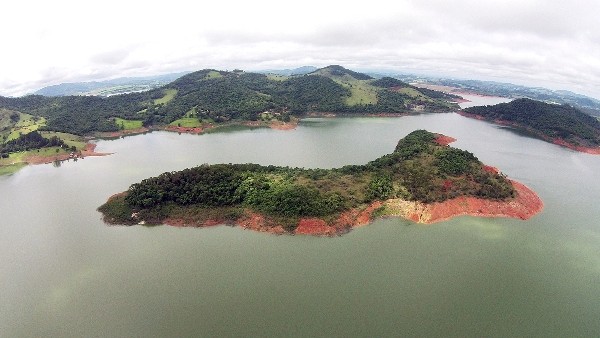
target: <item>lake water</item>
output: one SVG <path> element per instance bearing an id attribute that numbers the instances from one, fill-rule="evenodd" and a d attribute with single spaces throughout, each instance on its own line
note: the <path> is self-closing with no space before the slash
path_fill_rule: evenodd
<path id="1" fill-rule="evenodd" d="M 579 153 L 524 136 L 507 129 L 450 113 L 390 118 L 307 119 L 294 131 L 260 129 L 231 131 L 198 136 L 159 132 L 113 140 L 99 141 L 97 150 L 115 155 L 64 163 L 59 167 L 48 165 L 30 166 L 13 175 L 0 177 L 0 337 L 48 336 L 53 337 L 279 336 L 370 337 L 397 336 L 477 336 L 600 337 L 600 157 Z M 380 220 L 337 238 L 271 235 L 225 226 L 204 229 L 167 227 L 105 226 L 96 210 L 108 197 L 149 176 L 205 163 L 254 163 L 326 168 L 364 163 L 392 151 L 400 138 L 420 127 L 458 138 L 454 146 L 474 152 L 480 159 L 533 188 L 545 202 L 544 211 L 528 221 L 463 217 L 425 227 L 400 219 Z"/>

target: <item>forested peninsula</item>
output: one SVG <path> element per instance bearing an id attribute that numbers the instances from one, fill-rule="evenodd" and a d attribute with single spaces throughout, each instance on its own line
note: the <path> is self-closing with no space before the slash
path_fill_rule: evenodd
<path id="1" fill-rule="evenodd" d="M 127 191 L 114 195 L 99 209 L 106 223 L 127 225 L 140 224 L 164 224 L 199 227 L 220 224 L 240 225 L 245 228 L 282 234 L 340 235 L 356 226 L 366 224 L 376 217 L 399 216 L 421 223 L 430 223 L 461 215 L 472 215 L 490 217 L 512 217 L 527 219 L 540 211 L 543 205 L 535 193 L 523 185 L 510 180 L 494 168 L 482 164 L 472 153 L 447 146 L 453 139 L 423 130 L 416 130 L 399 141 L 394 151 L 364 165 L 350 165 L 335 169 L 308 169 L 248 164 L 227 164 L 205 165 L 176 172 L 167 172 L 132 185 Z"/>
<path id="2" fill-rule="evenodd" d="M 478 106 L 465 109 L 459 113 L 465 116 L 490 121 L 500 124 L 513 126 L 524 130 L 547 141 L 579 151 L 594 154 L 600 154 L 600 122 L 599 120 L 568 105 L 551 104 L 524 98 L 490 106 Z"/>

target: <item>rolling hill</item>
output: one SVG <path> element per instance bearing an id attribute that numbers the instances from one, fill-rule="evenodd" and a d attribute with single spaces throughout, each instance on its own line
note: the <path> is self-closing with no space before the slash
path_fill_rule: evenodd
<path id="1" fill-rule="evenodd" d="M 364 114 L 395 114 L 415 112 L 446 112 L 456 110 L 458 106 L 447 101 L 441 93 L 433 96 L 410 88 L 391 88 L 374 85 L 375 80 L 369 76 L 346 69 L 340 66 L 328 66 L 304 75 L 271 77 L 267 75 L 236 70 L 230 72 L 207 69 L 187 74 L 162 87 L 142 92 L 103 97 L 95 96 L 69 96 L 51 97 L 32 95 L 19 98 L 0 97 L 0 107 L 45 118 L 47 122 L 43 129 L 82 135 L 88 135 L 97 132 L 118 131 L 126 121 L 140 121 L 145 126 L 161 126 L 183 119 L 197 119 L 199 123 L 217 123 L 241 121 L 254 121 L 264 117 L 263 113 L 268 112 L 269 118 L 284 121 L 294 117 L 301 117 L 309 113 Z"/>

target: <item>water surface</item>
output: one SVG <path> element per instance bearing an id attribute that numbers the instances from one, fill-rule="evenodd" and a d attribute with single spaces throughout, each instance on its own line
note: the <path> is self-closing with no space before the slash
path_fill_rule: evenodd
<path id="1" fill-rule="evenodd" d="M 194 136 L 162 132 L 99 142 L 97 150 L 115 155 L 64 163 L 59 167 L 48 165 L 30 166 L 13 175 L 0 177 L 0 303 L 0 336 L 119 336 L 123 337 L 206 336 L 457 336 L 511 336 L 568 337 L 600 335 L 600 239 L 598 198 L 600 194 L 600 156 L 581 154 L 453 113 L 392 118 L 308 119 L 293 131 L 258 129 Z M 534 189 L 545 202 L 545 211 L 528 221 L 463 217 L 426 227 L 400 219 L 381 220 L 337 238 L 270 235 L 224 226 L 202 229 L 166 227 L 113 227 L 104 225 L 96 208 L 110 196 L 147 177 L 204 163 L 253 163 L 328 168 L 367 162 L 392 151 L 400 138 L 420 127 L 458 138 L 454 146 L 471 151 L 482 160 Z"/>

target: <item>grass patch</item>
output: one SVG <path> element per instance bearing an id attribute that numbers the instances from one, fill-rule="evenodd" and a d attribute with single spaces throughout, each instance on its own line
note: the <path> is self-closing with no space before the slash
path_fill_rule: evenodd
<path id="1" fill-rule="evenodd" d="M 350 86 L 351 96 L 346 99 L 346 104 L 352 106 L 362 104 L 377 104 L 377 89 L 374 87 L 363 81 L 357 81 Z"/>
<path id="2" fill-rule="evenodd" d="M 175 126 L 189 128 L 194 128 L 201 127 L 202 123 L 197 119 L 199 118 L 189 117 L 185 117 L 174 121 L 170 123 L 170 125 Z"/>
<path id="3" fill-rule="evenodd" d="M 351 95 L 345 99 L 345 103 L 350 106 L 360 105 L 365 104 L 377 104 L 377 93 L 378 89 L 370 84 L 369 85 L 369 81 L 363 80 L 358 80 L 348 75 L 345 75 L 340 77 L 334 78 L 334 81 L 340 84 L 351 91 Z"/>
<path id="4" fill-rule="evenodd" d="M 208 79 L 219 78 L 223 77 L 221 73 L 213 70 L 213 71 L 208 72 L 206 76 L 205 75 L 205 79 Z"/>
<path id="5" fill-rule="evenodd" d="M 120 118 L 115 118 L 115 124 L 120 128 L 123 130 L 128 130 L 141 128 L 143 125 L 143 121 L 141 120 L 128 120 Z"/>
<path id="6" fill-rule="evenodd" d="M 0 159 L 0 175 L 5 175 L 12 174 L 19 170 L 27 164 L 23 159 L 30 152 L 18 152 L 16 153 L 11 153 L 8 158 Z"/>
<path id="7" fill-rule="evenodd" d="M 8 175 L 13 174 L 15 173 L 26 165 L 26 164 L 22 162 L 20 163 L 5 165 L 0 165 L 0 175 Z"/>
<path id="8" fill-rule="evenodd" d="M 38 129 L 46 124 L 46 119 L 42 117 L 35 117 L 31 115 L 12 111 L 4 109 L 0 109 L 0 142 L 4 143 L 17 138 L 21 135 L 27 134 Z M 19 120 L 16 122 L 10 119 L 10 115 L 15 113 L 19 114 Z"/>
<path id="9" fill-rule="evenodd" d="M 176 96 L 177 92 L 177 90 L 175 89 L 167 89 L 164 91 L 164 95 L 163 97 L 159 99 L 155 99 L 154 102 L 155 105 L 164 104 L 168 103 L 169 102 Z"/>
<path id="10" fill-rule="evenodd" d="M 33 150 L 27 152 L 23 152 L 26 154 L 24 156 L 30 155 L 43 156 L 50 156 L 67 153 L 71 152 L 59 147 L 47 147 L 49 148 L 44 148 Z"/>
<path id="11" fill-rule="evenodd" d="M 69 147 L 73 146 L 79 150 L 83 149 L 87 143 L 84 137 L 77 135 L 66 133 L 60 132 L 44 131 L 39 132 L 43 137 L 48 138 L 55 136 L 63 140 Z"/>
<path id="12" fill-rule="evenodd" d="M 417 90 L 413 88 L 402 88 L 398 90 L 398 92 L 409 96 L 414 99 L 420 99 L 424 101 L 429 101 L 429 102 L 433 101 L 427 96 L 423 94 Z"/>
<path id="13" fill-rule="evenodd" d="M 267 78 L 270 80 L 277 81 L 284 81 L 288 79 L 289 79 L 289 77 L 284 75 L 274 74 L 267 74 Z"/>

